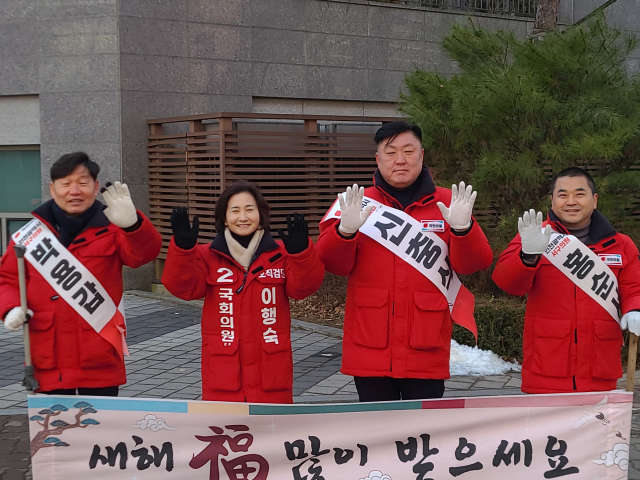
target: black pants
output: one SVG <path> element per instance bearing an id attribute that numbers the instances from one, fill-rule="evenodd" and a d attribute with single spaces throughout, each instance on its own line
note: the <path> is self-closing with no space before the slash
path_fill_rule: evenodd
<path id="1" fill-rule="evenodd" d="M 404 378 L 380 377 L 354 377 L 355 383 L 359 397 L 360 402 L 392 401 L 401 400 L 414 400 L 438 398 L 442 398 L 445 388 L 443 379 L 426 379 Z"/>
<path id="2" fill-rule="evenodd" d="M 77 394 L 83 396 L 104 396 L 117 397 L 119 392 L 119 386 L 113 386 L 109 387 L 89 388 L 78 388 L 76 394 L 76 389 L 62 389 L 54 390 L 43 392 L 38 392 L 38 393 L 50 395 L 75 395 Z"/>

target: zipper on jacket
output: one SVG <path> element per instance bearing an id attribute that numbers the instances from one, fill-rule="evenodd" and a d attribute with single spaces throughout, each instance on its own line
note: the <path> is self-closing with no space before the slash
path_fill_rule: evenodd
<path id="1" fill-rule="evenodd" d="M 574 343 L 577 344 L 578 342 L 577 333 L 577 329 L 574 329 Z"/>
<path id="2" fill-rule="evenodd" d="M 245 286 L 248 274 L 248 271 L 245 271 L 242 285 L 236 290 L 237 295 L 238 294 L 242 292 Z"/>
<path id="3" fill-rule="evenodd" d="M 576 381 L 575 374 L 573 377 L 573 390 L 577 390 Z"/>

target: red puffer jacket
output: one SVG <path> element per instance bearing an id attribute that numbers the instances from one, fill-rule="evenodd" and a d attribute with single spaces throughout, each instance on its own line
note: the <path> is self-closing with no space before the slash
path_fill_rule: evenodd
<path id="1" fill-rule="evenodd" d="M 321 234 L 317 246 L 318 252 L 328 271 L 341 276 L 348 276 L 348 286 L 344 328 L 342 372 L 354 376 L 434 379 L 449 379 L 449 364 L 452 324 L 447 300 L 434 284 L 413 267 L 366 235 L 359 233 L 352 239 L 345 239 L 338 234 L 339 220 L 333 219 L 320 223 Z M 429 171 L 425 167 L 419 179 L 420 185 L 413 202 L 403 210 L 419 221 L 439 220 L 444 222 L 444 232 L 435 232 L 448 244 L 451 266 L 458 274 L 470 274 L 488 267 L 492 261 L 492 252 L 484 233 L 475 221 L 467 234 L 458 236 L 451 232 L 437 205 L 438 200 L 450 205 L 452 191 L 434 186 Z M 378 186 L 365 189 L 365 195 L 389 206 L 402 210 L 402 206 Z M 379 186 L 382 180 L 377 170 L 373 181 Z"/>
<path id="2" fill-rule="evenodd" d="M 556 268 L 543 255 L 535 267 L 526 267 L 520 258 L 521 240 L 518 234 L 501 255 L 493 274 L 493 280 L 501 288 L 511 295 L 527 295 L 524 338 L 524 357 L 522 375 L 522 391 L 529 393 L 552 393 L 582 391 L 604 391 L 616 388 L 616 380 L 622 376 L 621 358 L 622 334 L 619 325 L 600 305 Z M 596 209 L 592 217 L 589 248 L 597 254 L 616 254 L 621 256 L 622 265 L 609 265 L 618 280 L 622 314 L 640 308 L 640 263 L 637 249 L 629 237 L 618 233 Z M 557 232 L 569 233 L 550 211 L 551 227 Z"/>
<path id="3" fill-rule="evenodd" d="M 29 324 L 32 360 L 41 391 L 60 389 L 109 387 L 127 383 L 124 361 L 112 345 L 102 337 L 69 305 L 57 295 L 55 291 L 29 262 L 25 261 L 28 307 L 35 313 Z M 161 249 L 161 237 L 148 219 L 140 211 L 141 226 L 133 232 L 127 232 L 111 223 L 100 210 L 69 246 L 68 250 L 91 272 L 107 291 L 114 303 L 118 306 L 123 294 L 122 266 L 139 267 L 155 259 Z M 9 310 L 20 305 L 17 263 L 12 241 L 0 262 L 0 314 L 3 318 Z M 43 221 L 55 234 L 54 221 L 50 200 L 34 211 L 33 215 Z"/>
<path id="4" fill-rule="evenodd" d="M 162 282 L 173 295 L 186 300 L 205 298 L 201 324 L 202 334 L 202 368 L 203 400 L 230 401 L 260 403 L 292 403 L 293 366 L 290 333 L 291 324 L 289 298 L 301 299 L 318 291 L 324 276 L 324 268 L 311 241 L 307 249 L 295 255 L 288 254 L 281 242 L 277 242 L 265 231 L 252 262 L 247 272 L 232 258 L 223 234 L 217 235 L 211 245 L 198 245 L 189 250 L 179 249 L 172 238 L 168 251 Z"/>

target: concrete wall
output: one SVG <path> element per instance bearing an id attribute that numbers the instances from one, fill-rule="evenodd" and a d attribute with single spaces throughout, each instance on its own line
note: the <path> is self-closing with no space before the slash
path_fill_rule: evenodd
<path id="1" fill-rule="evenodd" d="M 640 34 L 640 2 L 636 0 L 618 0 L 606 9 L 606 15 L 610 24 L 627 31 L 636 35 Z M 603 0 L 561 0 L 561 7 L 560 18 L 563 22 L 570 23 L 577 21 L 583 18 L 599 6 L 606 2 Z M 637 47 L 627 60 L 628 70 L 630 74 L 640 74 L 640 47 Z"/>
<path id="2" fill-rule="evenodd" d="M 119 78 L 118 59 L 117 0 L 1 0 L 0 6 L 0 95 L 39 95 L 43 196 L 48 197 L 48 171 L 50 166 L 61 154 L 77 150 L 86 150 L 99 162 L 103 170 L 102 179 L 120 178 Z"/>
<path id="3" fill-rule="evenodd" d="M 445 56 L 439 44 L 442 36 L 454 23 L 467 21 L 465 15 L 393 7 L 309 0 L 128 0 L 119 3 L 120 65 L 123 178 L 132 188 L 137 206 L 148 208 L 148 186 L 146 151 L 147 119 L 224 111 L 275 113 L 311 113 L 393 116 L 396 101 L 405 73 L 416 66 L 449 74 L 456 68 Z M 511 29 L 524 38 L 529 27 L 525 21 L 481 18 L 478 23 L 489 28 Z M 143 283 L 153 272 L 149 270 L 137 270 L 136 282 Z"/>
<path id="4" fill-rule="evenodd" d="M 21 95 L 17 96 L 0 96 L 0 146 L 13 146 L 40 145 L 40 114 L 39 97 L 36 95 Z"/>
<path id="5" fill-rule="evenodd" d="M 382 4 L 374 5 L 312 0 L 165 0 L 156 1 L 128 0 L 120 2 L 119 10 L 123 178 L 139 192 L 141 206 L 146 199 L 146 119 L 223 111 L 291 113 L 392 114 L 405 73 L 416 67 L 448 73 L 455 72 L 455 65 L 443 54 L 440 44 L 442 36 L 454 23 L 468 21 L 466 15 L 402 8 Z M 510 29 L 523 38 L 531 26 L 524 21 L 482 17 L 477 21 L 488 28 Z"/>
<path id="6" fill-rule="evenodd" d="M 148 210 L 148 184 L 146 151 L 147 119 L 222 111 L 372 115 L 392 115 L 405 73 L 416 67 L 448 74 L 455 72 L 455 65 L 445 56 L 439 43 L 455 22 L 467 22 L 467 14 L 410 8 L 357 0 L 0 0 L 0 95 L 39 95 L 43 193 L 46 199 L 49 167 L 62 153 L 84 149 L 102 166 L 101 180 L 121 179 L 130 184 L 135 203 L 144 211 Z M 635 0 L 620 0 L 609 9 L 613 23 L 633 31 L 640 30 L 640 7 Z M 533 26 L 525 20 L 478 16 L 475 21 L 489 29 L 507 29 L 524 38 Z M 561 0 L 561 21 L 577 20 L 605 0 Z M 150 266 L 125 275 L 127 287 L 146 288 L 154 273 Z"/>

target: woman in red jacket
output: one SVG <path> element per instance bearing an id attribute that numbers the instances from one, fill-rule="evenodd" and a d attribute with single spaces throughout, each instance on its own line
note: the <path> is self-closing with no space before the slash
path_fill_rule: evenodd
<path id="1" fill-rule="evenodd" d="M 166 288 L 177 297 L 188 300 L 205 297 L 202 319 L 202 368 L 203 400 L 233 401 L 259 403 L 292 403 L 293 366 L 290 333 L 289 297 L 301 299 L 317 291 L 324 277 L 324 268 L 308 235 L 308 226 L 302 214 L 287 216 L 288 234 L 278 230 L 282 242 L 276 242 L 269 233 L 269 206 L 256 185 L 239 180 L 222 193 L 216 205 L 214 215 L 218 234 L 210 245 L 196 245 L 199 222 L 196 216 L 191 227 L 186 207 L 174 210 L 171 220 L 174 235 L 170 243 L 162 281 Z"/>

